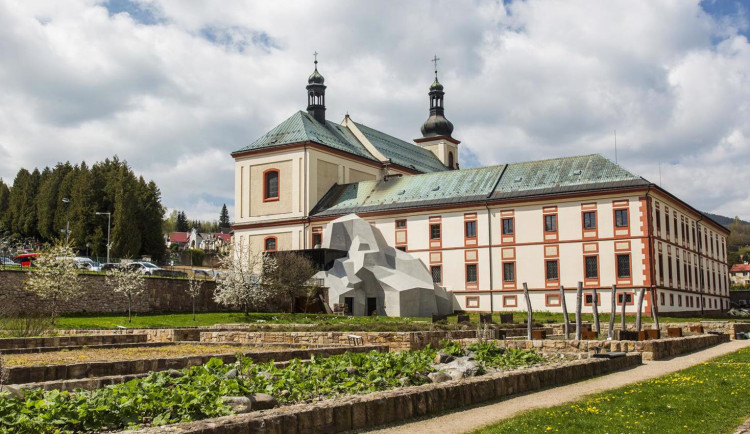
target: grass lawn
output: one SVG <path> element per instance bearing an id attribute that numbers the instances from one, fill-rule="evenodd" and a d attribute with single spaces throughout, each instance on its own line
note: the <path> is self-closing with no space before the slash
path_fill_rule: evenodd
<path id="1" fill-rule="evenodd" d="M 271 324 L 319 324 L 333 330 L 344 327 L 355 331 L 357 326 L 363 326 L 395 331 L 400 330 L 397 325 L 407 325 L 404 329 L 429 329 L 430 318 L 404 318 L 379 316 L 363 317 L 352 317 L 320 314 L 250 313 L 247 317 L 242 313 L 198 313 L 194 322 L 190 313 L 183 314 L 135 314 L 131 323 L 127 322 L 127 316 L 123 314 L 106 314 L 64 315 L 59 318 L 56 329 L 83 329 L 114 328 L 121 326 L 132 328 L 159 328 L 208 326 L 219 324 L 237 323 L 258 325 Z M 544 312 L 534 312 L 534 321 L 544 323 L 551 322 L 562 322 L 564 316 L 558 313 Z M 660 317 L 661 322 L 692 322 L 709 319 L 732 320 L 732 318 L 714 317 Z M 520 323 L 526 319 L 526 312 L 502 312 L 513 313 L 515 322 Z M 479 323 L 479 314 L 473 313 L 469 315 L 473 323 Z M 609 314 L 601 314 L 600 320 L 604 325 L 609 319 Z M 583 321 L 593 321 L 592 314 L 582 314 Z M 448 318 L 448 324 L 456 324 L 457 315 L 453 315 Z M 635 315 L 626 316 L 628 322 L 635 322 Z M 650 323 L 652 318 L 644 316 L 643 323 Z M 498 313 L 494 313 L 493 320 L 499 321 Z M 570 313 L 571 322 L 576 316 Z"/>
<path id="2" fill-rule="evenodd" d="M 702 434 L 731 433 L 750 415 L 750 347 L 739 351 L 672 374 L 592 396 L 578 402 L 545 409 L 535 410 L 474 432 L 479 434 L 549 432 L 578 433 L 645 432 L 654 433 L 698 433 Z"/>

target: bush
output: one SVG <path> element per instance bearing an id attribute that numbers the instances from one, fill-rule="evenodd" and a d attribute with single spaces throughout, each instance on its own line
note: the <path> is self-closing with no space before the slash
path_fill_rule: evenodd
<path id="1" fill-rule="evenodd" d="M 26 313 L 6 313 L 0 314 L 0 333 L 15 337 L 22 337 L 39 336 L 48 331 L 51 327 L 51 323 L 48 315 L 44 313 Z"/>
<path id="2" fill-rule="evenodd" d="M 202 249 L 194 248 L 189 248 L 188 252 L 191 258 L 192 265 L 195 266 L 202 266 L 205 255 L 205 253 Z"/>

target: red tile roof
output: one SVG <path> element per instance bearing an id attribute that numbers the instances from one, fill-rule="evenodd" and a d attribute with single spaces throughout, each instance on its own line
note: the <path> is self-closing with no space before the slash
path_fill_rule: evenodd
<path id="1" fill-rule="evenodd" d="M 186 243 L 188 242 L 190 237 L 190 233 L 188 232 L 174 232 L 169 235 L 169 240 L 170 242 L 179 243 Z"/>
<path id="2" fill-rule="evenodd" d="M 230 242 L 232 237 L 231 234 L 218 233 L 214 233 L 213 236 L 217 238 L 221 239 L 225 242 Z"/>
<path id="3" fill-rule="evenodd" d="M 750 264 L 736 264 L 731 267 L 730 272 L 730 273 L 739 272 L 750 272 Z"/>

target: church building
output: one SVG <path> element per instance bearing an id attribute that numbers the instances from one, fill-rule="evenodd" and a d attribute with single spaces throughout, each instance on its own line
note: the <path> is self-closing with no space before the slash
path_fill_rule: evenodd
<path id="1" fill-rule="evenodd" d="M 307 85 L 308 105 L 247 146 L 232 153 L 235 163 L 235 208 L 234 241 L 257 251 L 299 250 L 320 247 L 326 225 L 337 218 L 354 213 L 378 229 L 392 246 L 422 260 L 435 283 L 448 291 L 454 310 L 487 311 L 526 310 L 522 285 L 529 287 L 533 310 L 561 311 L 560 286 L 564 287 L 567 306 L 574 306 L 577 283 L 584 284 L 584 313 L 596 302 L 600 312 L 608 312 L 612 285 L 617 285 L 617 305 L 625 304 L 629 313 L 635 309 L 634 289 L 647 289 L 643 312 L 692 313 L 727 310 L 729 306 L 728 230 L 669 192 L 597 154 L 460 169 L 460 141 L 453 137 L 453 124 L 445 117 L 444 88 L 437 77 L 429 88 L 429 116 L 420 129 L 423 136 L 408 142 L 354 121 L 348 114 L 339 124 L 325 119 L 325 78 L 317 71 L 317 59 Z M 597 289 L 596 301 L 591 291 Z"/>

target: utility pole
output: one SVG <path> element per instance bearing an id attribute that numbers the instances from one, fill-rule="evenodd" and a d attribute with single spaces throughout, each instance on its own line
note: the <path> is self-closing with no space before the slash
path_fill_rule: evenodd
<path id="1" fill-rule="evenodd" d="M 110 264 L 110 239 L 111 217 L 111 213 L 109 212 L 97 212 L 94 214 L 99 215 L 107 215 L 108 219 L 107 236 L 107 255 L 106 262 Z"/>

